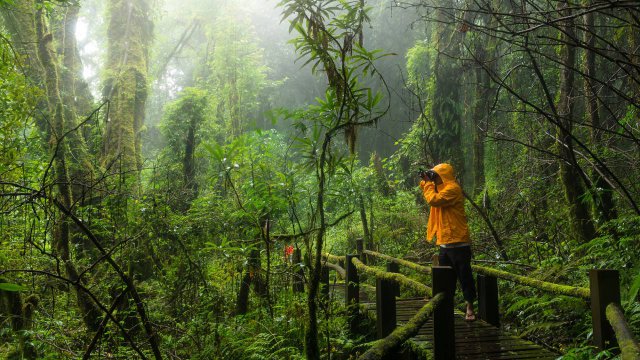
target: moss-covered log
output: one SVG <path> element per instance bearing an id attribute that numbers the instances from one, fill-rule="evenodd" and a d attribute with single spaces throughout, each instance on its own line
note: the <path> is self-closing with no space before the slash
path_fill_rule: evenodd
<path id="1" fill-rule="evenodd" d="M 339 274 L 342 279 L 345 279 L 346 277 L 346 273 L 345 269 L 336 264 L 332 263 L 327 261 L 327 262 L 324 263 L 324 266 L 335 271 Z"/>
<path id="2" fill-rule="evenodd" d="M 374 360 L 381 359 L 407 340 L 416 335 L 423 324 L 427 322 L 430 317 L 433 313 L 436 306 L 441 302 L 444 297 L 444 293 L 439 293 L 431 299 L 431 301 L 421 308 L 418 312 L 406 325 L 396 328 L 390 335 L 383 339 L 376 341 L 372 347 L 357 359 L 360 360 Z"/>
<path id="3" fill-rule="evenodd" d="M 519 284 L 532 287 L 555 294 L 581 298 L 586 299 L 590 299 L 590 292 L 589 288 L 571 286 L 552 283 L 520 275 L 515 274 L 500 270 L 485 267 L 476 265 L 472 265 L 472 269 L 477 272 L 483 274 L 506 280 L 512 281 Z"/>
<path id="4" fill-rule="evenodd" d="M 334 262 L 343 262 L 347 259 L 346 258 L 345 256 L 338 256 L 327 253 L 324 253 L 323 256 L 324 257 L 328 260 Z"/>
<path id="5" fill-rule="evenodd" d="M 368 255 L 369 255 L 391 262 L 395 263 L 399 265 L 404 266 L 416 271 L 428 274 L 432 273 L 431 272 L 431 268 L 426 266 L 421 265 L 405 260 L 393 257 L 373 251 L 369 250 L 364 250 L 363 252 Z"/>
<path id="6" fill-rule="evenodd" d="M 557 284 L 507 272 L 477 265 L 472 265 L 473 270 L 479 273 L 514 282 L 523 285 L 532 287 L 555 294 L 581 298 L 586 299 L 590 299 L 590 292 L 589 288 Z M 417 282 L 399 274 L 388 273 L 374 268 L 368 267 L 360 262 L 363 267 L 361 270 L 356 262 L 356 267 L 363 272 L 368 272 L 378 277 L 389 279 L 393 280 L 415 289 L 420 290 L 416 284 L 423 285 Z M 383 254 L 368 250 L 363 253 L 402 265 L 423 273 L 430 273 L 431 269 L 427 267 L 405 260 L 399 259 Z M 328 254 L 325 256 L 340 259 L 339 257 Z"/>
<path id="7" fill-rule="evenodd" d="M 630 329 L 624 317 L 622 309 L 616 303 L 610 303 L 606 309 L 606 316 L 612 327 L 616 336 L 621 353 L 621 360 L 635 360 L 640 359 L 640 346 L 633 336 L 633 333 Z"/>
<path id="8" fill-rule="evenodd" d="M 393 273 L 380 270 L 366 265 L 356 258 L 352 260 L 358 270 L 376 277 L 386 280 L 392 281 L 415 290 L 421 295 L 432 296 L 432 289 L 421 283 L 415 280 L 409 278 L 404 275 L 397 273 Z"/>
<path id="9" fill-rule="evenodd" d="M 433 352 L 429 349 L 415 341 L 411 339 L 410 339 L 406 341 L 403 345 L 407 348 L 414 354 L 416 354 L 419 359 L 428 360 L 432 360 L 433 358 Z"/>

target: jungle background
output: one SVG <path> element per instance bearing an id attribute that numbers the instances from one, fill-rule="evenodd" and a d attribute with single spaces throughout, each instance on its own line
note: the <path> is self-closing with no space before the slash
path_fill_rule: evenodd
<path id="1" fill-rule="evenodd" d="M 637 338 L 640 333 L 640 169 L 640 10 L 635 0 L 200 0 L 0 0 L 0 357 L 11 359 L 107 358 L 234 359 L 348 359 L 373 335 L 348 333 L 341 299 L 326 302 L 318 297 L 322 252 L 341 255 L 353 252 L 355 238 L 363 238 L 370 249 L 425 263 L 437 249 L 424 239 L 428 210 L 418 189 L 418 171 L 444 161 L 453 164 L 467 196 L 467 210 L 476 262 L 550 281 L 587 287 L 589 268 L 620 270 L 623 310 Z M 508 330 L 564 353 L 566 359 L 612 358 L 590 346 L 590 314 L 582 301 L 501 283 L 501 312 Z M 305 292 L 294 292 L 291 283 L 301 273 Z M 292 250 L 301 250 L 302 258 L 293 260 Z"/>

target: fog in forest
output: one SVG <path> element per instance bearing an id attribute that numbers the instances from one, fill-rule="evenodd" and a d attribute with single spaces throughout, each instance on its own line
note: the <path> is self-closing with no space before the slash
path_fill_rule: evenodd
<path id="1" fill-rule="evenodd" d="M 0 0 L 0 359 L 306 359 L 310 360 L 435 359 L 622 359 L 640 359 L 640 7 L 635 0 Z"/>

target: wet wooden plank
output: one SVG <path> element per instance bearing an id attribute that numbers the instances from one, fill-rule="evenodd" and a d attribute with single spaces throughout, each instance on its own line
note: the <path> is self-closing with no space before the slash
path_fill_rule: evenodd
<path id="1" fill-rule="evenodd" d="M 455 316 L 456 350 L 456 358 L 463 360 L 475 360 L 544 359 L 556 359 L 558 355 L 532 342 L 506 334 L 499 329 L 481 320 L 470 322 L 464 321 L 463 314 L 459 313 Z M 427 302 L 423 299 L 397 300 L 397 319 L 399 326 L 407 321 Z M 430 319 L 420 330 L 413 340 L 427 349 L 432 349 L 433 331 L 433 324 Z"/>

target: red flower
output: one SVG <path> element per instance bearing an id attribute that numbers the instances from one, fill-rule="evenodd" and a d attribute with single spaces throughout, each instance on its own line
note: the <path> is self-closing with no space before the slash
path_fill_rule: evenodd
<path id="1" fill-rule="evenodd" d="M 286 258 L 290 257 L 293 253 L 294 251 L 294 247 L 291 245 L 287 245 L 286 247 L 285 245 L 284 252 L 285 258 Z"/>

